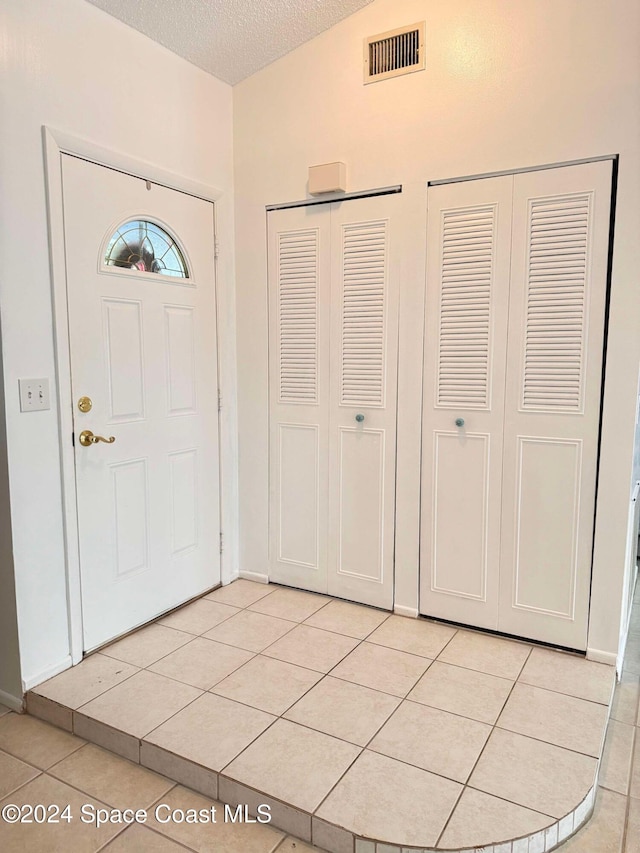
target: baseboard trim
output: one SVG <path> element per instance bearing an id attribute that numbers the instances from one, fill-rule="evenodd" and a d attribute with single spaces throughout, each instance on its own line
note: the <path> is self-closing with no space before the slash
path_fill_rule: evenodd
<path id="1" fill-rule="evenodd" d="M 238 576 L 243 579 L 249 580 L 260 583 L 267 584 L 269 583 L 269 579 L 268 575 L 254 572 L 240 571 Z"/>
<path id="2" fill-rule="evenodd" d="M 612 653 L 599 650 L 598 649 L 588 648 L 586 654 L 587 659 L 592 661 L 615 666 L 617 661 L 617 657 L 616 653 Z"/>
<path id="3" fill-rule="evenodd" d="M 394 614 L 403 616 L 411 618 L 417 618 L 419 614 L 417 608 L 414 608 L 401 605 L 394 605 Z"/>
<path id="4" fill-rule="evenodd" d="M 14 711 L 20 713 L 22 713 L 24 709 L 24 699 L 21 697 L 17 697 L 2 690 L 0 690 L 0 704 L 4 705 Z"/>
<path id="5" fill-rule="evenodd" d="M 29 690 L 72 666 L 72 660 L 71 655 L 67 655 L 62 661 L 44 670 L 32 677 L 23 681 L 23 686 L 25 693 Z"/>

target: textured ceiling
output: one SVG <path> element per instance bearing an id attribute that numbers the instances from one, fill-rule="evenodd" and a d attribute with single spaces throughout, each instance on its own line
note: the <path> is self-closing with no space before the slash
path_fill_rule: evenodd
<path id="1" fill-rule="evenodd" d="M 373 0 L 88 0 L 95 5 L 218 78 L 232 84 L 237 83 L 368 4 Z"/>

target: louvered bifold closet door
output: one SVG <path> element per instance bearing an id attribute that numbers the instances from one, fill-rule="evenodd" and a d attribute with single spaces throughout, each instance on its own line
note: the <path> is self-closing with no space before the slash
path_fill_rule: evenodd
<path id="1" fill-rule="evenodd" d="M 327 558 L 326 547 L 329 383 L 328 378 L 329 292 L 329 209 L 323 206 L 274 211 L 268 213 L 268 242 L 270 349 L 270 562 L 269 575 L 271 580 L 320 592 L 327 592 Z"/>
<path id="2" fill-rule="evenodd" d="M 514 180 L 514 212 L 508 358 L 509 367 L 505 407 L 505 425 L 500 630 L 577 649 L 586 648 L 598 439 L 611 187 L 611 160 L 517 175 Z"/>
<path id="3" fill-rule="evenodd" d="M 388 609 L 393 606 L 396 446 L 399 254 L 401 195 L 390 195 L 332 205 L 331 234 L 332 256 L 332 284 L 329 482 L 329 594 Z"/>
<path id="4" fill-rule="evenodd" d="M 429 187 L 428 194 L 427 279 L 421 516 L 420 613 L 493 629 L 497 627 L 503 425 L 511 226 L 512 176 Z"/>

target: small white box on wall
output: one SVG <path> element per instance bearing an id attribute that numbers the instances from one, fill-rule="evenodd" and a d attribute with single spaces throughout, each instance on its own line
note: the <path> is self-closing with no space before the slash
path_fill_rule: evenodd
<path id="1" fill-rule="evenodd" d="M 314 195 L 332 192 L 346 192 L 346 165 L 341 162 L 335 162 L 333 163 L 324 164 L 309 167 L 308 190 L 310 194 Z"/>

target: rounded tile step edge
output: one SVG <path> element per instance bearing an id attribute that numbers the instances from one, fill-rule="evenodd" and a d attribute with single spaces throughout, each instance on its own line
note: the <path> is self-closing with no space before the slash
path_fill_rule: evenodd
<path id="1" fill-rule="evenodd" d="M 578 831 L 590 818 L 593 812 L 598 781 L 596 773 L 593 785 L 582 801 L 568 814 L 545 828 L 530 835 L 485 845 L 456 848 L 447 848 L 401 845 L 355 835 L 349 830 L 324 820 L 320 821 L 311 814 L 307 815 L 314 827 L 310 837 L 301 839 L 308 843 L 319 844 L 330 853 L 344 853 L 347 849 L 356 853 L 549 853 Z M 47 703 L 27 705 L 27 713 L 60 728 L 67 728 L 51 710 L 56 704 L 48 699 Z M 103 747 L 132 761 L 147 766 L 145 762 L 121 751 L 117 746 L 92 736 L 91 731 L 83 734 L 85 740 L 98 743 Z M 206 790 L 192 780 L 188 787 L 224 802 L 218 790 L 214 796 L 209 785 Z M 205 769 L 188 759 L 181 759 L 185 765 L 191 765 L 200 770 Z M 291 834 L 291 829 L 273 823 L 273 827 Z M 224 777 L 223 773 L 208 771 L 217 779 Z M 294 811 L 303 814 L 301 810 L 283 803 Z M 130 739 L 140 744 L 140 739 L 130 736 L 125 736 Z M 258 795 L 268 797 L 261 792 L 255 791 Z"/>
<path id="2" fill-rule="evenodd" d="M 355 839 L 355 853 L 548 853 L 558 847 L 587 823 L 593 814 L 597 789 L 597 777 L 594 784 L 580 804 L 565 816 L 549 826 L 530 835 L 511 840 L 484 845 L 460 848 L 418 847 L 403 845 L 399 846 L 360 837 Z"/>

